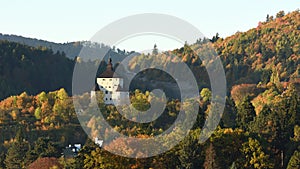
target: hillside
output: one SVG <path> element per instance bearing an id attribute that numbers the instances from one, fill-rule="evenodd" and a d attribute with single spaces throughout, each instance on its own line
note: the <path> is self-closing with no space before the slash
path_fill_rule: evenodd
<path id="1" fill-rule="evenodd" d="M 115 60 L 120 61 L 120 58 L 123 58 L 131 52 L 125 51 L 126 50 L 115 49 L 108 46 L 102 43 L 92 43 L 89 41 L 82 41 L 63 43 L 56 43 L 43 40 L 36 39 L 23 37 L 22 36 L 1 34 L 0 32 L 0 40 L 5 40 L 10 42 L 14 42 L 18 43 L 37 48 L 43 47 L 51 50 L 55 53 L 57 52 L 64 53 L 67 58 L 73 59 L 78 56 L 80 52 L 83 47 L 91 51 L 91 53 L 100 53 L 104 51 L 107 51 L 107 48 L 111 49 L 109 55 Z"/>
<path id="2" fill-rule="evenodd" d="M 212 39 L 199 39 L 195 44 L 187 45 L 181 48 L 159 54 L 160 59 L 158 60 L 152 59 L 155 57 L 147 56 L 146 63 L 143 59 L 144 55 L 133 59 L 130 63 L 129 68 L 133 70 L 142 68 L 145 65 L 157 66 L 158 65 L 166 67 L 169 66 L 176 67 L 177 60 L 171 60 L 171 55 L 176 55 L 191 68 L 198 82 L 199 87 L 209 87 L 209 81 L 203 61 L 201 61 L 197 55 L 205 55 L 211 44 L 218 53 L 223 63 L 226 75 L 228 90 L 229 92 L 234 85 L 246 83 L 265 84 L 276 78 L 281 82 L 299 81 L 300 77 L 300 11 L 295 11 L 285 15 L 282 11 L 277 14 L 277 17 L 268 17 L 267 21 L 259 22 L 257 27 L 244 32 L 239 32 L 227 38 L 223 39 L 216 36 Z M 153 78 L 153 76 L 160 77 L 165 77 L 159 79 L 169 79 L 161 73 L 156 73 L 149 75 L 149 79 Z M 164 62 L 160 63 L 162 59 Z"/>
<path id="3" fill-rule="evenodd" d="M 300 11 L 295 11 L 286 15 L 282 11 L 278 13 L 276 18 L 272 17 L 268 17 L 265 22 L 259 22 L 257 27 L 245 32 L 239 32 L 234 35 L 224 39 L 218 39 L 214 44 L 222 59 L 226 71 L 227 81 L 230 85 L 244 83 L 256 83 L 260 82 L 265 83 L 269 81 L 272 74 L 278 76 L 280 81 L 293 81 L 300 78 Z"/>
<path id="4" fill-rule="evenodd" d="M 101 47 L 87 42 L 83 43 L 73 43 L 79 45 L 67 44 L 55 44 L 56 46 L 61 48 L 64 52 L 56 51 L 40 45 L 44 44 L 48 46 L 55 43 L 52 43 L 44 41 L 29 39 L 25 39 L 26 43 L 31 42 L 33 46 L 39 46 L 35 47 L 29 46 L 22 43 L 11 42 L 6 40 L 0 40 L 0 100 L 1 100 L 9 96 L 19 94 L 25 91 L 30 94 L 36 94 L 42 91 L 52 91 L 61 88 L 65 88 L 70 95 L 71 93 L 71 89 L 73 70 L 75 62 L 75 58 L 71 59 L 66 57 L 66 53 L 69 50 L 78 54 L 82 47 L 78 46 L 87 45 L 83 48 L 93 55 L 90 57 L 96 58 L 105 55 L 103 61 L 107 61 L 111 57 L 115 63 L 122 61 L 127 55 L 132 54 L 125 51 L 115 51 L 106 46 Z M 93 67 L 96 63 L 88 62 L 82 62 L 88 67 Z M 23 38 L 17 37 L 17 39 L 25 40 Z M 77 57 L 77 61 L 82 59 Z M 99 71 L 104 71 L 100 67 Z M 11 37 L 15 36 L 6 36 Z M 98 62 L 99 60 L 94 61 Z"/>
<path id="5" fill-rule="evenodd" d="M 265 22 L 259 22 L 258 26 L 246 32 L 239 32 L 222 40 L 216 36 L 212 39 L 199 39 L 195 44 L 187 45 L 181 48 L 155 55 L 140 55 L 129 62 L 129 69 L 133 70 L 164 63 L 160 66 L 172 66 L 176 69 L 177 62 L 183 61 L 190 67 L 196 78 L 200 89 L 200 99 L 195 102 L 191 102 L 199 105 L 199 109 L 194 126 L 185 138 L 175 147 L 160 155 L 148 158 L 129 158 L 118 156 L 103 149 L 96 145 L 86 136 L 78 122 L 73 103 L 75 97 L 75 104 L 81 103 L 85 105 L 80 114 L 88 131 L 95 134 L 102 132 L 108 133 L 109 128 L 103 127 L 99 120 L 105 118 L 113 130 L 130 137 L 147 138 L 161 134 L 172 125 L 177 118 L 182 106 L 192 107 L 192 104 L 182 104 L 180 100 L 169 98 L 166 107 L 160 117 L 148 123 L 137 123 L 126 118 L 112 105 L 105 105 L 100 92 L 98 102 L 103 117 L 94 115 L 94 105 L 86 102 L 91 96 L 87 93 L 76 96 L 69 96 L 67 92 L 71 83 L 72 70 L 75 61 L 67 58 L 60 52 L 56 53 L 43 47 L 36 48 L 17 43 L 5 41 L 0 41 L 0 92 L 4 98 L 12 93 L 18 93 L 1 101 L 0 102 L 0 168 L 25 168 L 31 164 L 35 164 L 44 157 L 49 158 L 65 168 L 193 168 L 206 168 L 226 169 L 230 168 L 263 169 L 290 169 L 299 168 L 300 164 L 300 67 L 300 12 L 296 11 L 285 15 L 281 10 L 276 17 L 269 16 Z M 223 61 L 228 85 L 228 95 L 223 115 L 218 127 L 205 143 L 199 143 L 199 134 L 203 127 L 204 122 L 212 108 L 209 80 L 204 66 L 209 60 L 202 61 L 195 55 L 209 52 L 210 41 L 215 48 Z M 132 91 L 130 98 L 133 106 L 142 110 L 146 110 L 150 104 L 149 100 L 151 87 L 172 88 L 171 83 L 175 83 L 173 78 L 158 70 L 139 73 L 136 82 L 130 87 L 138 87 L 143 89 Z M 116 139 L 111 142 L 104 141 L 109 148 L 126 152 L 129 156 L 146 153 L 137 147 L 135 142 L 128 139 Z M 86 142 L 76 158 L 69 158 L 60 157 L 64 147 L 71 143 L 82 143 Z M 76 62 L 86 68 L 95 67 L 95 62 L 85 62 L 77 58 Z M 134 113 L 125 106 L 118 106 L 125 113 Z M 172 137 L 168 137 L 160 148 L 168 144 Z M 98 73 L 105 68 L 106 64 L 102 61 Z M 150 98 L 165 103 L 164 99 Z M 170 55 L 177 55 L 177 59 L 171 59 Z M 171 132 L 171 136 L 179 136 Z M 146 63 L 142 58 L 147 57 Z M 67 89 L 59 89 L 61 86 Z M 191 114 L 187 110 L 186 115 Z"/>
<path id="6" fill-rule="evenodd" d="M 73 69 L 74 61 L 71 60 L 65 57 L 65 55 L 58 52 L 54 53 L 50 50 L 43 48 L 37 48 L 31 47 L 17 43 L 4 41 L 0 41 L 0 100 L 11 95 L 19 94 L 25 91 L 31 94 L 35 94 L 42 91 L 50 91 L 58 89 L 62 87 L 66 88 L 67 91 L 70 91 L 71 87 L 71 77 Z"/>

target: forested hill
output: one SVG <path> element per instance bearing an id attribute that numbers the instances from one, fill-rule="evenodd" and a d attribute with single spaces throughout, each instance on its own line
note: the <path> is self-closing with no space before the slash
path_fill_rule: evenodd
<path id="1" fill-rule="evenodd" d="M 55 53 L 59 51 L 59 52 L 63 53 L 69 58 L 73 59 L 78 56 L 80 52 L 83 47 L 87 49 L 91 50 L 95 53 L 98 53 L 102 51 L 106 51 L 110 47 L 102 43 L 93 43 L 89 41 L 82 41 L 63 43 L 56 43 L 43 40 L 36 39 L 23 37 L 22 36 L 1 34 L 0 32 L 0 40 L 5 40 L 22 44 L 34 47 L 42 47 L 50 49 Z M 119 58 L 123 58 L 126 54 L 131 53 L 124 50 L 119 49 L 115 49 L 114 46 L 111 50 L 110 56 L 111 58 L 119 60 Z"/>
<path id="2" fill-rule="evenodd" d="M 71 91 L 72 75 L 75 61 L 65 55 L 69 52 L 74 52 L 78 55 L 82 47 L 83 43 L 61 44 L 62 46 L 50 42 L 27 39 L 33 46 L 37 46 L 39 47 L 33 47 L 20 43 L 12 42 L 5 40 L 0 40 L 0 100 L 1 100 L 9 96 L 19 94 L 25 91 L 29 94 L 36 94 L 42 91 L 52 91 L 61 88 L 65 88 L 70 95 Z M 130 52 L 122 51 L 117 49 L 116 51 L 104 45 L 94 44 L 86 42 L 84 47 L 96 56 L 106 53 L 104 59 L 107 62 L 108 57 L 112 58 L 115 64 L 130 54 Z M 53 44 L 58 46 L 56 47 L 61 47 L 64 52 L 55 51 L 46 47 Z M 89 62 L 89 66 L 94 66 L 94 64 Z M 38 46 L 44 44 L 45 46 Z"/>
<path id="3" fill-rule="evenodd" d="M 283 11 L 277 13 L 276 17 L 271 16 L 267 16 L 266 21 L 258 23 L 258 26 L 246 32 L 239 32 L 232 36 L 228 37 L 224 40 L 219 37 L 214 44 L 222 58 L 224 66 L 226 70 L 227 81 L 229 84 L 251 83 L 256 83 L 260 82 L 265 83 L 269 81 L 272 74 L 278 77 L 280 81 L 294 81 L 298 78 L 300 78 L 300 13 L 299 10 L 285 15 Z"/>
<path id="4" fill-rule="evenodd" d="M 58 52 L 54 54 L 52 51 L 45 48 L 37 48 L 31 47 L 17 43 L 5 41 L 0 41 L 0 98 L 1 100 L 11 95 L 19 94 L 25 91 L 31 94 L 35 94 L 42 91 L 49 91 L 56 90 L 62 87 L 69 91 L 71 90 L 71 84 L 74 61 L 69 59 L 65 57 L 65 55 Z"/>
<path id="5" fill-rule="evenodd" d="M 235 84 L 250 83 L 257 84 L 261 82 L 263 84 L 276 80 L 280 82 L 299 81 L 300 69 L 300 11 L 295 11 L 285 15 L 284 12 L 279 12 L 276 17 L 267 17 L 266 21 L 258 23 L 258 26 L 246 32 L 239 32 L 231 36 L 224 39 L 215 37 L 211 40 L 215 46 L 220 55 L 224 65 L 228 87 L 228 92 Z M 74 63 L 73 59 L 69 60 L 66 56 L 72 57 L 77 56 L 83 45 L 95 50 L 94 54 L 106 45 L 87 42 L 78 42 L 63 44 L 57 44 L 45 41 L 20 37 L 16 36 L 0 35 L 0 39 L 6 39 L 19 42 L 0 41 L 0 99 L 26 91 L 30 94 L 36 94 L 44 90 L 51 91 L 63 87 L 70 93 L 72 71 Z M 191 65 L 197 79 L 203 78 L 207 80 L 205 69 L 199 60 L 195 60 L 192 52 L 187 48 L 191 48 L 195 51 L 201 51 L 205 40 L 200 40 L 195 44 L 171 51 L 170 52 L 176 55 L 189 65 Z M 112 58 L 115 63 L 127 56 L 131 52 L 122 51 L 118 49 L 111 49 L 108 55 Z M 133 70 L 140 60 L 135 59 L 129 67 Z M 23 43 L 34 46 L 44 46 L 42 47 L 29 47 Z M 208 84 L 200 84 L 199 87 L 204 87 Z M 61 49 L 64 52 L 56 52 Z M 49 46 L 53 48 L 48 49 Z"/>
<path id="6" fill-rule="evenodd" d="M 67 57 L 71 58 L 75 58 L 79 53 L 82 47 L 82 42 L 78 42 L 62 43 L 56 43 L 43 40 L 30 38 L 14 35 L 12 35 L 0 34 L 0 40 L 5 40 L 22 44 L 34 47 L 44 47 L 50 49 L 51 49 L 55 52 L 59 51 L 65 53 Z"/>
<path id="7" fill-rule="evenodd" d="M 70 144 L 77 143 L 84 143 L 87 137 L 78 122 L 73 103 L 73 98 L 77 103 L 86 103 L 89 97 L 88 93 L 78 96 L 68 96 L 67 91 L 63 89 L 50 92 L 38 92 L 52 90 L 63 87 L 69 90 L 74 60 L 66 58 L 64 54 L 53 52 L 43 47 L 35 48 L 12 42 L 0 41 L 0 95 L 16 95 L 0 101 L 0 168 L 25 168 L 42 164 L 48 159 L 56 160 L 56 164 L 62 168 L 94 168 L 98 165 L 102 168 L 161 168 L 203 168 L 226 169 L 230 168 L 261 169 L 295 169 L 300 167 L 300 65 L 299 39 L 300 29 L 300 12 L 296 11 L 288 14 L 280 12 L 274 17 L 268 16 L 266 21 L 258 23 L 257 27 L 245 32 L 239 32 L 223 40 L 217 36 L 211 39 L 203 39 L 192 45 L 185 44 L 182 48 L 158 54 L 154 49 L 152 55 L 147 55 L 147 62 L 141 57 L 136 57 L 130 61 L 129 69 L 139 69 L 163 62 L 164 66 L 182 61 L 188 64 L 196 77 L 200 87 L 199 109 L 195 124 L 186 137 L 178 145 L 166 152 L 150 158 L 126 158 L 112 154 L 100 148 L 88 139 L 75 158 L 60 157 L 65 147 Z M 149 123 L 136 123 L 123 117 L 117 110 L 122 110 L 126 115 L 133 112 L 125 106 L 119 106 L 105 105 L 100 92 L 98 105 L 105 119 L 113 130 L 129 137 L 148 138 L 159 135 L 175 123 L 182 106 L 191 107 L 195 103 L 191 100 L 182 105 L 179 99 L 168 100 L 164 111 L 159 118 Z M 207 118 L 213 110 L 211 102 L 212 93 L 207 83 L 203 83 L 208 77 L 203 63 L 194 54 L 207 51 L 208 42 L 212 42 L 220 56 L 225 68 L 228 87 L 228 95 L 222 117 L 218 126 L 209 139 L 204 143 L 199 143 L 199 135 Z M 109 129 L 96 122 L 100 119 L 91 114 L 95 105 L 91 104 L 79 113 L 82 119 L 86 119 L 86 129 L 92 133 L 104 133 L 109 137 Z M 165 104 L 165 100 L 150 96 L 150 90 L 145 87 L 147 91 L 136 90 L 132 92 L 130 98 L 133 106 L 139 110 L 147 110 L 151 104 L 149 98 Z M 126 152 L 128 156 L 134 156 L 145 153 L 144 149 L 132 148 L 135 143 L 127 139 L 117 139 L 110 143 L 104 140 L 110 150 Z M 157 70 L 150 74 L 149 79 L 158 77 L 158 81 L 164 82 L 168 89 L 172 87 L 169 78 Z M 82 63 L 84 68 L 95 66 L 95 62 L 85 62 L 78 58 L 77 63 Z M 161 147 L 168 144 L 177 133 L 168 134 Z M 101 68 L 105 70 L 106 64 L 102 62 Z M 171 59 L 170 53 L 179 57 Z M 142 87 L 140 82 L 137 87 Z M 211 60 L 203 60 L 207 63 Z M 186 115 L 190 114 L 188 109 Z M 150 57 L 154 55 L 159 57 Z"/>
<path id="8" fill-rule="evenodd" d="M 225 70 L 228 89 L 229 93 L 232 87 L 232 86 L 245 83 L 258 84 L 266 84 L 271 81 L 284 82 L 299 81 L 300 75 L 300 12 L 296 11 L 286 14 L 282 11 L 275 16 L 268 16 L 264 22 L 258 22 L 258 26 L 245 32 L 238 32 L 231 36 L 224 39 L 220 38 L 216 35 L 211 39 L 200 39 L 194 44 L 185 46 L 181 48 L 159 54 L 159 57 L 163 60 L 169 61 L 168 64 L 176 64 L 177 60 L 170 60 L 171 56 L 174 55 L 178 56 L 181 60 L 189 65 L 198 81 L 198 84 L 200 88 L 209 86 L 208 76 L 203 62 L 196 55 L 207 53 L 208 46 L 211 45 L 207 42 L 212 42 L 213 46 L 220 56 Z M 143 59 L 143 55 L 140 57 L 134 58 L 130 63 L 130 69 L 140 69 L 139 65 L 145 65 Z M 158 65 L 160 62 L 150 57 L 147 61 L 152 65 Z M 155 76 L 161 76 L 156 74 Z"/>

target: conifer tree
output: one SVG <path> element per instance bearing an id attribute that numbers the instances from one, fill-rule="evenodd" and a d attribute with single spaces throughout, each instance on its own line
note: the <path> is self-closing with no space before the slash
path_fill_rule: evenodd
<path id="1" fill-rule="evenodd" d="M 253 105 L 252 104 L 249 96 L 246 96 L 243 100 L 237 107 L 238 111 L 237 118 L 237 123 L 239 127 L 245 130 L 249 128 L 248 127 L 251 121 L 253 121 L 255 116 L 256 116 L 255 110 Z"/>
<path id="2" fill-rule="evenodd" d="M 15 141 L 8 150 L 4 163 L 5 163 L 7 169 L 18 169 L 23 168 L 25 167 L 24 160 L 25 155 L 28 149 L 28 145 L 24 140 L 23 136 L 22 135 L 22 131 L 20 127 L 15 137 Z"/>

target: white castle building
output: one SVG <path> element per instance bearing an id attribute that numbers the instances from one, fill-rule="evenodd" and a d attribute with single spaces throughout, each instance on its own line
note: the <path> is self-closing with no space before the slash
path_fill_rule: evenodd
<path id="1" fill-rule="evenodd" d="M 97 90 L 98 91 L 102 91 L 104 95 L 104 103 L 107 104 L 112 104 L 117 103 L 121 104 L 129 94 L 129 92 L 128 91 L 124 91 L 123 86 L 124 88 L 124 83 L 123 78 L 122 78 L 113 71 L 113 68 L 112 61 L 110 58 L 109 61 L 107 65 L 106 70 L 96 78 L 96 83 L 94 91 L 91 92 L 92 101 L 94 96 L 95 98 Z"/>

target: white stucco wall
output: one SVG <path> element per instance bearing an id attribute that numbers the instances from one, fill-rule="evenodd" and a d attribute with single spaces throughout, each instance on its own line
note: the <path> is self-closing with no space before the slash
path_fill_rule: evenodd
<path id="1" fill-rule="evenodd" d="M 116 101 L 124 97 L 122 93 L 121 95 L 122 92 L 118 92 L 116 91 L 119 85 L 122 87 L 123 87 L 123 79 L 121 78 L 97 78 L 97 83 L 99 87 L 100 90 L 103 91 L 104 95 L 104 102 L 107 104 L 111 104 L 115 103 L 113 101 L 114 99 Z"/>

